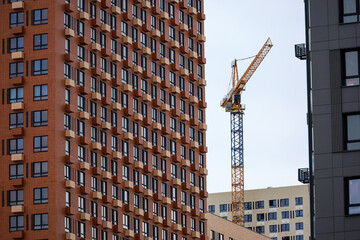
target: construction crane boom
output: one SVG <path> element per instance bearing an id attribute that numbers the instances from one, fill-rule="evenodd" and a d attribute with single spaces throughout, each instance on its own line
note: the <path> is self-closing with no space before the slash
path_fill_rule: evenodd
<path id="1" fill-rule="evenodd" d="M 237 60 L 235 59 L 232 65 L 232 87 L 228 93 L 223 99 L 220 104 L 226 111 L 231 113 L 231 147 L 232 187 L 232 221 L 237 224 L 244 226 L 245 222 L 244 215 L 244 162 L 243 129 L 243 116 L 245 108 L 243 104 L 241 104 L 241 94 L 244 90 L 246 84 L 270 50 L 273 45 L 269 37 L 245 72 L 239 80 L 239 77 L 237 65 Z"/>

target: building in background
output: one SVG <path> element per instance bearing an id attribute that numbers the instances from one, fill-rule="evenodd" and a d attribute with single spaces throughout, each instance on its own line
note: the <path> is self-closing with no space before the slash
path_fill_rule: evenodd
<path id="1" fill-rule="evenodd" d="M 309 191 L 307 185 L 293 186 L 272 188 L 249 190 L 245 190 L 245 227 L 251 230 L 264 235 L 274 240 L 305 240 L 309 239 L 310 231 Z M 228 220 L 232 221 L 231 202 L 231 192 L 223 192 L 221 193 L 213 193 L 209 194 L 208 203 L 208 211 Z"/>
<path id="2" fill-rule="evenodd" d="M 0 2 L 1 16 L 0 32 L 2 52 L 0 56 L 1 124 L 0 186 L 2 194 L 2 204 L 0 208 L 0 234 L 2 239 L 163 239 L 207 239 L 207 225 L 204 215 L 207 195 L 206 186 L 206 140 L 204 63 L 204 24 L 203 1 L 155 0 L 148 1 L 128 0 L 10 0 Z"/>
<path id="3" fill-rule="evenodd" d="M 220 217 L 214 214 L 208 213 L 206 214 L 208 221 L 208 228 L 209 240 L 269 240 L 269 238 L 265 236 L 238 225 L 230 221 Z"/>
<path id="4" fill-rule="evenodd" d="M 310 1 L 306 0 L 305 4 L 307 43 L 308 95 L 309 103 L 310 136 L 310 154 L 310 169 L 314 166 L 312 171 L 314 188 L 314 233 L 312 237 L 317 240 L 340 239 L 344 240 L 359 239 L 360 233 L 360 119 L 359 97 L 360 87 L 360 46 L 359 27 L 360 17 L 359 2 L 348 0 Z"/>

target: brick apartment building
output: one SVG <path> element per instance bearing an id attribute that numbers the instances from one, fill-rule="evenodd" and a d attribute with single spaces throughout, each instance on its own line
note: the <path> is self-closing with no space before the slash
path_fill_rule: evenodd
<path id="1" fill-rule="evenodd" d="M 0 2 L 1 17 L 0 26 L 1 44 L 0 67 L 1 110 L 0 119 L 1 126 L 0 185 L 2 196 L 0 211 L 0 235 L 2 239 L 99 239 L 104 240 L 133 239 L 165 239 L 178 240 L 207 238 L 206 203 L 206 157 L 205 88 L 204 25 L 203 0 L 153 0 L 149 1 L 131 0 L 5 0 Z"/>

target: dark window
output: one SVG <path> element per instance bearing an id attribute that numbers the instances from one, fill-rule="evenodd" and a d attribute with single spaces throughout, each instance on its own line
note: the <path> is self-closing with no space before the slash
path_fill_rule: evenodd
<path id="1" fill-rule="evenodd" d="M 355 178 L 350 178 L 345 180 L 345 184 L 346 196 L 345 195 L 346 201 L 346 205 L 345 209 L 347 215 L 360 214 L 360 177 L 353 177 Z"/>
<path id="2" fill-rule="evenodd" d="M 33 111 L 32 114 L 32 125 L 33 127 L 46 126 L 48 125 L 48 110 L 43 110 L 39 111 Z"/>
<path id="3" fill-rule="evenodd" d="M 44 152 L 48 151 L 48 136 L 37 136 L 33 138 L 33 139 L 34 149 L 33 147 L 34 152 Z"/>
<path id="4" fill-rule="evenodd" d="M 276 200 L 269 200 L 269 208 L 276 208 Z"/>
<path id="5" fill-rule="evenodd" d="M 303 230 L 303 222 L 299 222 L 297 223 L 296 224 L 296 230 Z"/>
<path id="6" fill-rule="evenodd" d="M 263 226 L 257 226 L 255 230 L 257 233 L 263 234 L 265 231 L 265 227 Z"/>
<path id="7" fill-rule="evenodd" d="M 47 34 L 42 34 L 34 35 L 33 46 L 34 50 L 48 49 L 48 34 L 46 33 Z"/>
<path id="8" fill-rule="evenodd" d="M 289 211 L 282 211 L 282 219 L 289 219 Z"/>
<path id="9" fill-rule="evenodd" d="M 269 232 L 272 233 L 276 233 L 277 231 L 277 225 L 270 225 L 269 228 Z"/>
<path id="10" fill-rule="evenodd" d="M 303 205 L 303 197 L 296 197 L 295 200 L 295 205 Z"/>
<path id="11" fill-rule="evenodd" d="M 46 213 L 42 214 L 33 214 L 32 217 L 32 230 L 37 230 L 48 229 L 48 214 Z"/>
<path id="12" fill-rule="evenodd" d="M 10 88 L 8 91 L 8 98 L 9 96 L 8 102 L 10 103 L 23 102 L 24 100 L 24 92 L 22 87 L 20 88 Z"/>
<path id="13" fill-rule="evenodd" d="M 35 85 L 33 89 L 33 95 L 34 101 L 47 100 L 48 98 L 48 85 Z"/>
<path id="14" fill-rule="evenodd" d="M 9 154 L 14 154 L 23 153 L 24 147 L 24 145 L 23 138 L 19 138 L 15 139 L 10 139 L 8 140 L 8 144 Z"/>
<path id="15" fill-rule="evenodd" d="M 296 210 L 295 213 L 295 217 L 299 218 L 297 217 L 303 217 L 303 210 Z"/>
<path id="16" fill-rule="evenodd" d="M 13 62 L 15 63 L 10 63 L 9 66 L 9 77 L 12 78 L 24 76 L 24 63 L 22 62 Z"/>
<path id="17" fill-rule="evenodd" d="M 24 165 L 22 164 L 13 164 L 9 166 L 9 179 L 15 179 L 24 178 Z"/>
<path id="18" fill-rule="evenodd" d="M 41 204 L 48 203 L 48 188 L 34 188 L 34 193 L 33 191 L 34 197 L 34 204 Z"/>
<path id="19" fill-rule="evenodd" d="M 35 162 L 31 164 L 32 172 L 31 170 L 32 176 L 33 177 L 47 177 L 48 175 L 48 162 Z"/>
<path id="20" fill-rule="evenodd" d="M 37 60 L 33 60 L 32 63 L 32 74 L 35 75 L 43 75 L 48 74 L 48 59 L 41 59 Z"/>
<path id="21" fill-rule="evenodd" d="M 12 191 L 8 191 L 8 204 L 9 206 L 24 205 L 24 191 L 22 190 L 10 190 Z"/>
<path id="22" fill-rule="evenodd" d="M 259 222 L 260 221 L 264 221 L 264 213 L 259 213 L 261 214 L 257 214 L 257 221 Z"/>
<path id="23" fill-rule="evenodd" d="M 9 114 L 9 127 L 10 129 L 19 128 L 23 128 L 24 126 L 24 120 L 23 113 L 11 113 L 13 114 Z"/>
<path id="24" fill-rule="evenodd" d="M 24 216 L 10 216 L 9 219 L 9 230 L 10 232 L 17 231 L 23 231 L 24 229 Z"/>
<path id="25" fill-rule="evenodd" d="M 35 25 L 47 24 L 48 22 L 48 9 L 37 9 L 32 11 L 32 24 Z"/>
<path id="26" fill-rule="evenodd" d="M 10 28 L 15 27 L 24 26 L 24 12 L 13 12 L 15 13 L 10 13 Z"/>
<path id="27" fill-rule="evenodd" d="M 13 38 L 9 38 L 8 41 L 8 52 L 10 53 L 24 51 L 24 37 L 15 37 Z"/>

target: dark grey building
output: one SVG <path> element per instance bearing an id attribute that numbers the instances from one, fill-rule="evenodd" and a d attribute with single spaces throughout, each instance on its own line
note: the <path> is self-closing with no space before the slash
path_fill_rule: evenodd
<path id="1" fill-rule="evenodd" d="M 315 209 L 315 234 L 312 239 L 321 240 L 350 240 L 360 239 L 360 80 L 360 0 L 305 0 L 308 7 L 308 19 L 307 24 L 309 28 L 308 43 L 309 55 L 308 59 L 309 74 L 312 102 L 311 106 L 312 110 L 313 135 L 312 140 L 314 185 Z"/>

